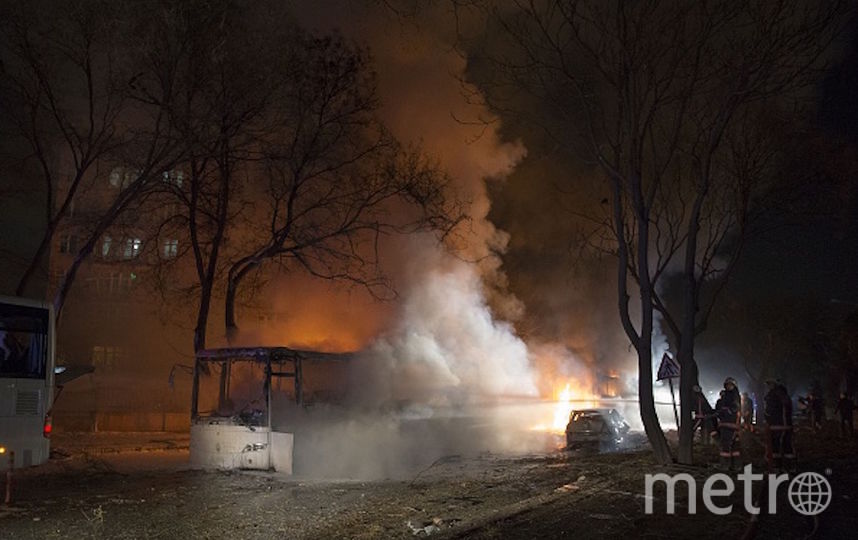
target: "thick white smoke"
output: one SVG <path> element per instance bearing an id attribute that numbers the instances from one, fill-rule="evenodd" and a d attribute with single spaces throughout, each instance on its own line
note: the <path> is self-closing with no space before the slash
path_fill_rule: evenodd
<path id="1" fill-rule="evenodd" d="M 362 385 L 375 400 L 450 406 L 470 405 L 501 396 L 537 396 L 537 390 L 527 348 L 509 323 L 495 319 L 484 295 L 484 285 L 476 266 L 445 254 L 430 241 L 414 241 L 424 249 L 409 264 L 416 277 L 404 292 L 398 318 L 394 326 L 375 341 L 363 354 L 363 364 L 373 376 L 369 385 Z"/>

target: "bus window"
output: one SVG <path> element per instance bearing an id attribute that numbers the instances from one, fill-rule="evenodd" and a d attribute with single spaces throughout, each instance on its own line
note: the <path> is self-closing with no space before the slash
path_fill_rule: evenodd
<path id="1" fill-rule="evenodd" d="M 7 304 L 0 302 L 0 377 L 15 378 L 33 378 L 44 379 L 46 375 L 46 370 L 48 346 L 48 312 L 42 309 L 25 306 Z"/>

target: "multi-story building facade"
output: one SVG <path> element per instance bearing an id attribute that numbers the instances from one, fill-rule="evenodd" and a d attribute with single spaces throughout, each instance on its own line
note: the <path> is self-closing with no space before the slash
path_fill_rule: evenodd
<path id="1" fill-rule="evenodd" d="M 68 384 L 55 406 L 56 424 L 59 429 L 127 430 L 178 429 L 186 427 L 189 408 L 189 380 L 182 370 L 173 370 L 175 364 L 192 364 L 191 334 L 170 316 L 171 300 L 159 293 L 154 278 L 158 264 L 176 258 L 180 248 L 178 238 L 161 235 L 159 226 L 176 210 L 169 205 L 142 205 L 126 210 L 98 240 L 94 249 L 81 265 L 63 308 L 57 339 L 58 363 L 93 366 L 94 372 Z M 138 172 L 116 167 L 106 176 L 96 180 L 76 196 L 54 237 L 50 258 L 49 298 L 54 294 L 84 242 L 90 237 L 93 226 L 122 190 L 132 182 Z M 181 184 L 183 177 L 180 171 L 164 172 L 163 181 Z"/>

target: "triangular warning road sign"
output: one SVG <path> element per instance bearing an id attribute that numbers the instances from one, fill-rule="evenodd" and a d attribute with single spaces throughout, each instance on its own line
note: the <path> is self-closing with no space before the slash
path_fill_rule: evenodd
<path id="1" fill-rule="evenodd" d="M 676 378 L 680 377 L 680 368 L 677 362 L 665 352 L 662 358 L 657 375 L 657 380 L 660 381 L 665 379 Z"/>

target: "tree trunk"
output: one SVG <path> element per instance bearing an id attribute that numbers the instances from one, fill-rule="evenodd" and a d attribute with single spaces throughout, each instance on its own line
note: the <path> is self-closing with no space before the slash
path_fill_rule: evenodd
<path id="1" fill-rule="evenodd" d="M 693 388 L 697 381 L 697 374 L 696 363 L 694 359 L 694 338 L 684 338 L 681 342 L 678 357 L 680 368 L 680 408 L 681 412 L 680 423 L 678 427 L 679 435 L 678 463 L 689 465 L 693 463 L 694 394 Z M 690 335 L 685 328 L 682 336 L 693 336 L 693 328 Z"/>
<path id="2" fill-rule="evenodd" d="M 243 279 L 250 271 L 259 265 L 252 257 L 245 257 L 234 264 L 229 270 L 225 300 L 225 330 L 228 343 L 232 345 L 237 335 L 238 329 L 236 320 L 235 303 L 238 287 Z"/>
<path id="3" fill-rule="evenodd" d="M 202 288 L 197 320 L 194 332 L 194 349 L 195 353 L 206 348 L 207 322 L 210 308 L 212 283 L 205 283 Z"/>
<path id="4" fill-rule="evenodd" d="M 652 380 L 652 353 L 645 353 L 643 347 L 638 353 L 639 383 L 638 387 L 641 419 L 646 434 L 656 459 L 662 465 L 670 464 L 673 460 L 670 449 L 659 422 L 655 407 Z M 652 341 L 642 339 L 641 342 L 648 341 Z"/>
<path id="5" fill-rule="evenodd" d="M 228 344 L 233 346 L 238 329 L 236 321 L 235 308 L 235 301 L 238 283 L 233 279 L 229 279 L 227 285 L 225 301 L 225 309 L 224 313 L 225 319 L 225 333 Z"/>
<path id="6" fill-rule="evenodd" d="M 654 401 L 652 363 L 652 337 L 654 325 L 654 315 L 653 284 L 650 276 L 649 261 L 649 210 L 643 197 L 640 173 L 636 173 L 631 184 L 633 201 L 638 229 L 637 247 L 637 265 L 641 304 L 641 330 L 637 346 L 639 369 L 639 396 L 641 420 L 657 461 L 661 464 L 670 464 L 673 459 L 657 415 Z"/>
<path id="7" fill-rule="evenodd" d="M 623 206 L 623 183 L 620 177 L 609 170 L 608 174 L 611 179 L 613 216 L 616 237 L 618 242 L 617 256 L 618 260 L 617 286 L 618 290 L 618 310 L 623 328 L 628 338 L 638 354 L 639 394 L 639 406 L 641 420 L 657 461 L 663 464 L 671 463 L 672 458 L 666 439 L 659 423 L 654 401 L 652 368 L 653 298 L 648 266 L 648 219 L 641 195 L 639 182 L 635 186 L 635 216 L 639 227 L 638 254 L 639 287 L 641 302 L 641 321 L 640 334 L 635 328 L 630 316 L 628 287 L 629 253 L 627 239 L 624 233 L 625 225 Z"/>
<path id="8" fill-rule="evenodd" d="M 654 401 L 652 362 L 653 311 L 651 289 L 643 284 L 649 285 L 649 281 L 642 281 L 641 290 L 641 301 L 642 319 L 640 337 L 636 348 L 638 355 L 639 389 L 638 387 L 641 420 L 657 461 L 661 464 L 672 464 L 673 458 L 659 421 Z"/>

